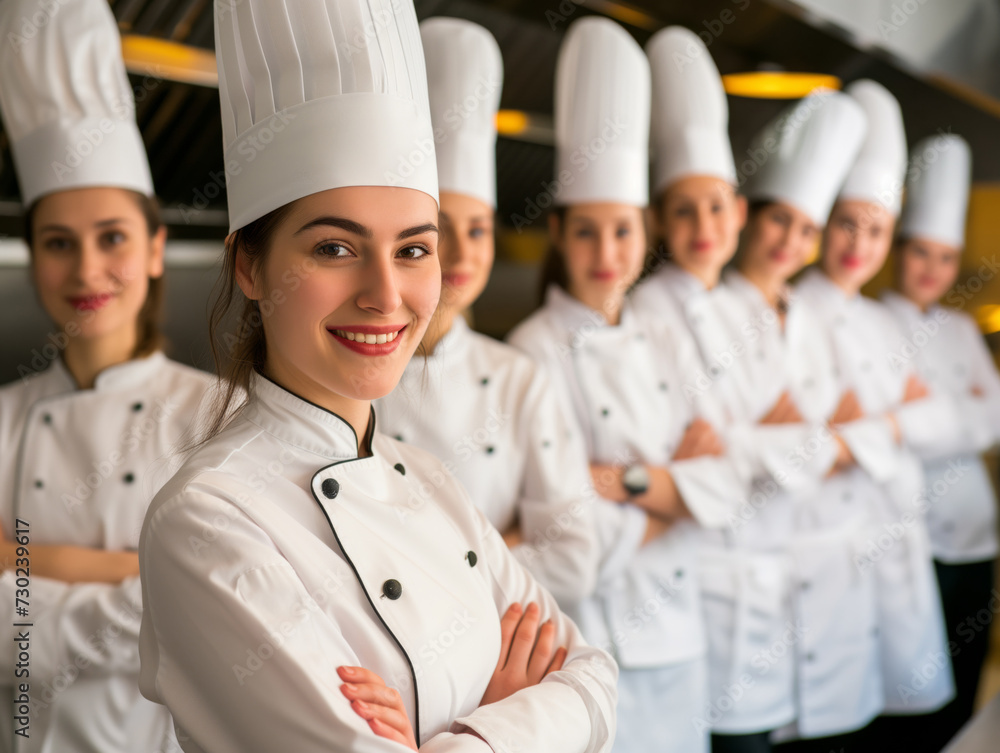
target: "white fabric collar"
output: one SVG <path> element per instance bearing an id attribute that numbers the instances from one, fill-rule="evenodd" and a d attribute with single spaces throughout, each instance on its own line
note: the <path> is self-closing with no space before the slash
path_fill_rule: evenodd
<path id="1" fill-rule="evenodd" d="M 334 460 L 358 458 L 358 439 L 352 426 L 340 416 L 299 397 L 263 376 L 254 373 L 251 382 L 251 399 L 243 415 L 248 420 L 281 440 L 314 454 Z M 374 446 L 377 427 L 372 427 L 372 445 Z M 374 424 L 375 416 L 373 410 L 370 419 Z"/>

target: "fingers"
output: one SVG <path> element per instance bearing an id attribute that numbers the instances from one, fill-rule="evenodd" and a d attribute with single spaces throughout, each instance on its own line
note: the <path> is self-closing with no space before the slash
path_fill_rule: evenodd
<path id="1" fill-rule="evenodd" d="M 545 675 L 561 670 L 567 657 L 568 653 L 567 649 L 565 647 L 561 647 L 557 649 L 553 658 L 545 672 Z"/>
<path id="2" fill-rule="evenodd" d="M 406 736 L 391 726 L 379 719 L 373 719 L 369 721 L 369 726 L 376 735 L 383 738 L 395 741 L 413 750 L 418 750 L 410 737 Z"/>
<path id="3" fill-rule="evenodd" d="M 556 629 L 554 624 L 549 619 L 539 628 L 537 639 L 527 666 L 527 676 L 530 683 L 535 684 L 540 682 L 553 658 Z"/>
<path id="4" fill-rule="evenodd" d="M 538 605 L 533 602 L 527 606 L 516 630 L 512 641 L 507 663 L 508 666 L 524 671 L 527 667 L 530 656 L 536 642 L 540 613 Z"/>
<path id="5" fill-rule="evenodd" d="M 519 603 L 515 603 L 510 605 L 502 618 L 500 623 L 501 633 L 501 639 L 500 654 L 498 659 L 497 668 L 501 669 L 505 667 L 508 659 L 514 634 L 521 619 L 523 610 Z"/>
<path id="6" fill-rule="evenodd" d="M 401 697 L 397 690 L 385 686 L 379 676 L 366 670 L 357 673 L 351 670 L 364 670 L 358 667 L 340 667 L 337 674 L 348 674 L 365 675 L 376 680 L 372 682 L 355 683 L 349 682 L 341 685 L 341 692 L 351 703 L 351 707 L 359 716 L 367 721 L 375 734 L 395 741 L 416 750 L 412 729 Z"/>
<path id="7" fill-rule="evenodd" d="M 367 683 L 362 684 L 346 683 L 341 686 L 341 691 L 350 701 L 360 701 L 370 704 L 400 710 L 404 708 L 401 696 L 396 690 L 383 685 Z"/>
<path id="8" fill-rule="evenodd" d="M 347 683 L 362 684 L 377 684 L 385 687 L 385 681 L 377 674 L 363 667 L 353 666 L 342 666 L 337 668 L 338 676 Z"/>

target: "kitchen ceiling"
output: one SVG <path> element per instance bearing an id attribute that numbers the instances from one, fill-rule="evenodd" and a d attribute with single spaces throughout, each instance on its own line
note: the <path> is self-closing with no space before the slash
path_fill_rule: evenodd
<path id="1" fill-rule="evenodd" d="M 866 76 L 884 83 L 901 100 L 910 142 L 942 129 L 960 133 L 973 145 L 976 181 L 1000 181 L 1000 98 L 994 93 L 997 48 L 982 17 L 981 0 L 960 0 L 974 11 L 944 39 L 936 38 L 934 56 L 906 55 L 907 50 L 881 44 L 863 29 L 877 29 L 883 17 L 871 12 L 873 4 L 883 9 L 885 22 L 892 24 L 894 6 L 917 9 L 905 18 L 912 36 L 925 9 L 942 2 L 955 9 L 954 0 L 907 0 L 883 4 L 877 0 L 810 0 L 796 3 L 785 0 L 631 0 L 628 4 L 597 0 L 415 0 L 419 18 L 444 15 L 468 18 L 486 27 L 497 37 L 506 63 L 502 107 L 538 115 L 541 123 L 551 122 L 553 73 L 560 40 L 568 25 L 583 14 L 604 13 L 623 23 L 643 45 L 658 28 L 675 23 L 701 33 L 722 73 L 767 69 L 832 73 L 846 82 Z M 221 128 L 217 89 L 133 75 L 138 119 L 148 151 L 156 185 L 174 238 L 220 238 L 226 227 Z M 214 45 L 212 0 L 115 0 L 111 4 L 123 33 L 155 37 L 206 49 Z M 553 149 L 535 138 L 530 141 L 501 138 L 498 149 L 499 216 L 506 223 L 552 175 Z M 730 97 L 732 141 L 738 161 L 755 131 L 782 106 L 781 102 Z M 0 234 L 19 235 L 18 190 L 6 136 L 0 131 Z M 956 51 L 974 46 L 979 51 L 973 59 Z M 857 16 L 861 7 L 867 9 L 866 20 Z M 980 30 L 974 40 L 970 25 Z"/>

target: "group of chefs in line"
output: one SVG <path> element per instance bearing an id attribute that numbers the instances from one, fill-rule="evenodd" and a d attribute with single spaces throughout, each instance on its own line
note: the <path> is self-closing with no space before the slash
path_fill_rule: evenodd
<path id="1" fill-rule="evenodd" d="M 971 170 L 968 144 L 942 132 L 908 150 L 899 106 L 889 91 L 869 79 L 812 93 L 788 107 L 734 160 L 725 91 L 708 49 L 695 33 L 676 26 L 655 33 L 644 50 L 616 22 L 590 15 L 571 23 L 560 48 L 555 81 L 556 175 L 545 185 L 549 239 L 541 306 L 502 343 L 471 330 L 466 314 L 487 285 L 494 257 L 496 115 L 504 76 L 499 45 L 482 26 L 449 17 L 418 22 L 410 0 L 215 0 L 215 25 L 230 223 L 211 322 L 219 379 L 166 358 L 160 331 L 165 239 L 113 16 L 105 0 L 6 0 L 0 8 L 0 109 L 22 189 L 32 285 L 53 326 L 48 366 L 0 390 L 0 521 L 3 533 L 0 750 L 213 753 L 425 750 L 575 752 L 938 751 L 970 716 L 995 611 L 996 501 L 981 455 L 1000 433 L 1000 377 L 972 317 L 941 304 L 960 272 Z M 860 293 L 892 254 L 896 285 L 878 302 Z"/>

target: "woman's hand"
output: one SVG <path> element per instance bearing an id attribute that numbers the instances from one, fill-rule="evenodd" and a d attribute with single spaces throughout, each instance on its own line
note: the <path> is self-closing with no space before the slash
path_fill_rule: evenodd
<path id="1" fill-rule="evenodd" d="M 903 399 L 904 403 L 915 401 L 929 396 L 930 392 L 927 386 L 920 378 L 911 373 L 907 380 L 904 392 Z"/>
<path id="2" fill-rule="evenodd" d="M 550 620 L 539 627 L 540 609 L 535 603 L 530 603 L 523 613 L 520 604 L 515 603 L 510 606 L 501 620 L 501 649 L 497 665 L 479 706 L 499 701 L 524 688 L 536 685 L 549 673 L 560 670 L 567 655 L 565 647 L 554 648 L 555 626 Z"/>
<path id="3" fill-rule="evenodd" d="M 720 456 L 725 453 L 725 447 L 710 423 L 701 418 L 696 418 L 688 426 L 672 458 L 675 462 L 707 455 Z"/>
<path id="4" fill-rule="evenodd" d="M 107 550 L 67 545 L 43 545 L 31 544 L 29 548 L 31 574 L 72 584 L 84 582 L 95 582 L 115 585 L 130 577 L 139 576 L 139 556 L 134 552 Z M 18 544 L 6 539 L 2 525 L 0 525 L 0 571 L 15 568 Z"/>
<path id="5" fill-rule="evenodd" d="M 832 425 L 843 424 L 862 419 L 865 415 L 856 394 L 851 388 L 844 392 L 838 405 L 828 422 Z"/>
<path id="6" fill-rule="evenodd" d="M 624 467 L 619 465 L 601 464 L 590 464 L 591 477 L 594 488 L 598 495 L 603 499 L 621 503 L 629 500 L 629 495 L 623 484 Z"/>
<path id="7" fill-rule="evenodd" d="M 804 420 L 793 400 L 789 392 L 786 389 L 780 396 L 771 409 L 759 422 L 761 424 L 776 424 L 803 423 Z"/>
<path id="8" fill-rule="evenodd" d="M 518 522 L 515 522 L 512 526 L 505 531 L 501 533 L 502 537 L 509 550 L 523 543 L 523 538 L 520 527 Z"/>
<path id="9" fill-rule="evenodd" d="M 338 668 L 338 674 L 344 682 L 340 690 L 350 702 L 352 708 L 357 714 L 368 722 L 369 726 L 376 735 L 399 743 L 415 751 L 418 749 L 413 730 L 401 697 L 398 691 L 387 686 L 380 676 L 362 667 L 343 666 Z"/>

